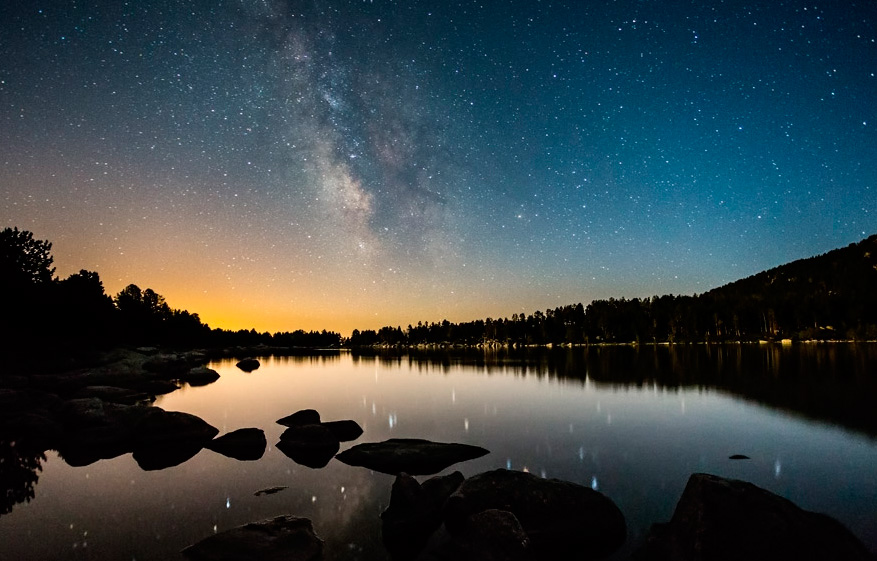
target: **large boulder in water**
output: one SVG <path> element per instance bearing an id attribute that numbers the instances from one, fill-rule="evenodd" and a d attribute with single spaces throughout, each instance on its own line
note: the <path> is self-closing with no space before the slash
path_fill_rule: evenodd
<path id="1" fill-rule="evenodd" d="M 267 446 L 267 442 L 263 430 L 256 428 L 242 428 L 223 435 L 214 439 L 205 445 L 205 447 L 228 457 L 243 461 L 254 461 L 259 459 L 263 456 Z"/>
<path id="2" fill-rule="evenodd" d="M 401 473 L 413 475 L 432 475 L 456 463 L 482 457 L 490 452 L 486 449 L 471 445 L 455 443 L 438 443 L 420 439 L 391 439 L 383 442 L 359 444 L 337 455 L 338 460 L 349 465 L 365 467 L 383 473 L 394 475 Z"/>
<path id="3" fill-rule="evenodd" d="M 157 407 L 151 407 L 130 427 L 134 444 L 134 459 L 142 469 L 149 471 L 163 469 L 181 464 L 195 455 L 218 434 L 219 430 L 194 415 L 181 412 L 169 412 Z"/>
<path id="4" fill-rule="evenodd" d="M 341 442 L 346 442 L 355 440 L 363 434 L 363 429 L 359 424 L 352 420 L 339 420 L 320 423 L 325 427 Z"/>
<path id="5" fill-rule="evenodd" d="M 186 558 L 196 561 L 315 561 L 322 557 L 323 541 L 315 534 L 310 519 L 287 515 L 244 525 L 209 537 L 183 550 L 183 554 Z"/>
<path id="6" fill-rule="evenodd" d="M 202 446 L 214 438 L 220 431 L 197 416 L 182 412 L 170 412 L 157 407 L 148 407 L 132 426 L 133 437 L 138 445 L 158 445 L 163 446 L 177 442 L 199 442 Z"/>
<path id="7" fill-rule="evenodd" d="M 185 374 L 181 375 L 180 379 L 188 383 L 192 386 L 204 386 L 217 381 L 220 377 L 218 372 L 205 366 L 200 366 L 189 369 Z"/>
<path id="8" fill-rule="evenodd" d="M 626 540 L 626 525 L 622 513 L 612 501 L 600 493 L 582 485 L 555 479 L 543 479 L 528 473 L 500 469 L 480 474 L 468 479 L 448 499 L 444 508 L 445 526 L 451 534 L 462 535 L 471 532 L 470 517 L 487 510 L 500 510 L 512 513 L 526 533 L 535 558 L 578 559 L 600 559 L 613 553 Z"/>
<path id="9" fill-rule="evenodd" d="M 726 479 L 713 475 L 698 473 L 691 476 L 669 523 L 654 525 L 646 542 L 632 557 L 638 560 L 671 561 L 719 561 L 743 559 L 750 561 L 774 561 L 778 559 L 790 559 L 873 560 L 874 558 L 857 538 L 841 524 L 827 515 L 806 511 L 784 498 L 744 481 Z"/>
<path id="10" fill-rule="evenodd" d="M 316 469 L 325 467 L 338 451 L 340 447 L 339 441 L 329 429 L 320 424 L 313 424 L 290 427 L 280 435 L 280 440 L 275 447 L 299 464 Z"/>
<path id="11" fill-rule="evenodd" d="M 236 363 L 236 366 L 241 370 L 245 372 L 252 372 L 260 367 L 260 363 L 257 359 L 253 358 L 245 358 Z"/>

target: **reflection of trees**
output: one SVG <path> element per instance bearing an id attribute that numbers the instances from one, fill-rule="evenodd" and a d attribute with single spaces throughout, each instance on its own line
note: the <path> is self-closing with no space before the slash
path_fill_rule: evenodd
<path id="1" fill-rule="evenodd" d="M 0 515 L 10 513 L 14 505 L 24 502 L 28 502 L 35 497 L 34 488 L 38 480 L 38 473 L 42 468 L 42 462 L 46 460 L 43 451 L 32 447 L 23 442 L 5 438 L 0 438 L 0 486 L 4 491 L 0 506 Z"/>
<path id="2" fill-rule="evenodd" d="M 569 349 L 514 349 L 476 350 L 388 352 L 355 355 L 355 361 L 375 360 L 392 365 L 406 363 L 417 369 L 431 369 L 444 373 L 451 365 L 475 367 L 488 375 L 498 373 L 592 383 L 598 386 L 683 388 L 696 387 L 725 391 L 762 404 L 808 417 L 841 425 L 877 437 L 877 379 L 872 375 L 877 369 L 877 344 L 808 344 L 792 345 L 724 344 L 720 345 L 660 345 L 594 346 Z"/>

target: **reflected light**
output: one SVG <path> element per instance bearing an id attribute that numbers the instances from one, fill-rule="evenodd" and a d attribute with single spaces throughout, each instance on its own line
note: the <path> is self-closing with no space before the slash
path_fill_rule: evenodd
<path id="1" fill-rule="evenodd" d="M 598 482 L 595 474 L 594 476 L 592 476 L 591 486 L 592 490 L 597 491 L 598 489 Z"/>
<path id="2" fill-rule="evenodd" d="M 469 430 L 469 422 L 468 418 L 464 418 L 464 431 L 468 432 Z"/>
<path id="3" fill-rule="evenodd" d="M 775 462 L 774 467 L 774 474 L 775 478 L 779 478 L 781 474 L 781 467 L 782 469 L 781 463 L 779 459 L 778 458 Z"/>
<path id="4" fill-rule="evenodd" d="M 227 497 L 226 504 L 226 508 L 229 509 L 230 507 L 230 497 Z"/>

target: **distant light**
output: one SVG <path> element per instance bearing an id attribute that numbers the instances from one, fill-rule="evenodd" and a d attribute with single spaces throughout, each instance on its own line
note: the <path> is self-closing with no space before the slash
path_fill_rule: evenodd
<path id="1" fill-rule="evenodd" d="M 230 508 L 230 498 L 227 498 L 226 503 L 226 507 L 227 509 Z"/>

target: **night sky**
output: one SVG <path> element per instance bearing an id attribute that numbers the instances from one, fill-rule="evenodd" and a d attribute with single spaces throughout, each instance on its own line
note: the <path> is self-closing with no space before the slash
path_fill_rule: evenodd
<path id="1" fill-rule="evenodd" d="M 50 241 L 61 278 L 82 269 L 98 271 L 110 295 L 132 282 L 163 294 L 171 306 L 197 312 L 210 326 L 264 330 L 325 329 L 340 331 L 431 321 L 506 317 L 599 298 L 698 293 L 771 267 L 852 243 L 877 232 L 877 12 L 874 2 L 598 1 L 301 0 L 29 1 L 0 4 L 0 227 L 17 226 Z"/>

